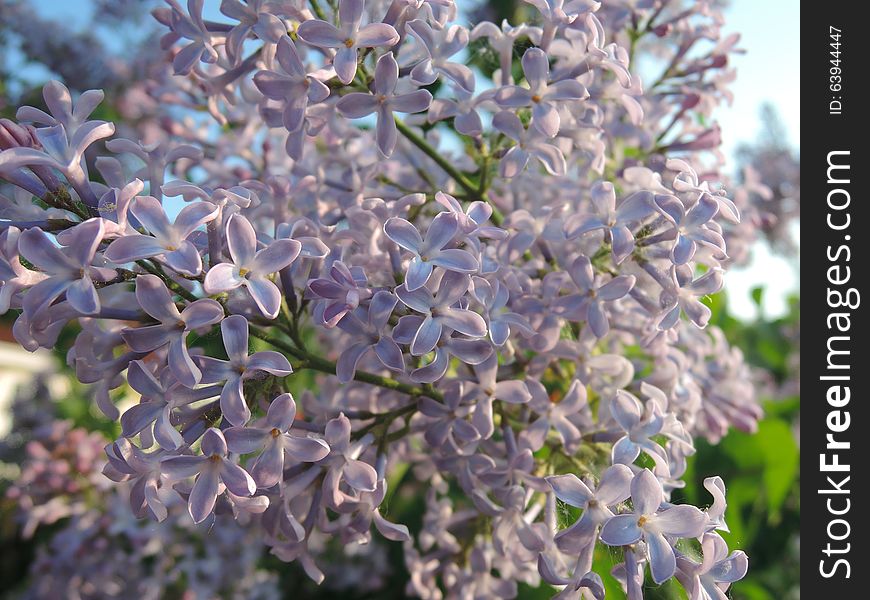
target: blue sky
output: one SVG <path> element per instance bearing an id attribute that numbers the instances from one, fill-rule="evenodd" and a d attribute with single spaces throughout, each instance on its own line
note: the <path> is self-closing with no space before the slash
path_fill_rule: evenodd
<path id="1" fill-rule="evenodd" d="M 747 53 L 733 58 L 732 64 L 737 70 L 737 79 L 732 86 L 734 101 L 730 107 L 723 107 L 716 116 L 722 127 L 724 151 L 730 157 L 740 143 L 754 141 L 760 130 L 759 109 L 764 102 L 772 103 L 779 112 L 786 127 L 789 145 L 800 147 L 800 14 L 798 0 L 734 0 L 726 13 L 726 33 L 741 32 L 741 46 Z M 728 275 L 729 303 L 733 311 L 741 317 L 753 317 L 756 309 L 750 300 L 749 290 L 759 284 L 767 287 L 764 310 L 770 316 L 783 313 L 786 308 L 785 297 L 799 287 L 798 265 L 775 255 L 766 248 L 758 248 L 753 263 L 747 267 L 730 271 Z M 63 2 L 32 2 L 36 10 L 68 22 L 74 26 L 86 24 L 93 7 L 90 0 L 67 0 Z M 207 5 L 219 6 L 217 0 L 207 0 Z"/>

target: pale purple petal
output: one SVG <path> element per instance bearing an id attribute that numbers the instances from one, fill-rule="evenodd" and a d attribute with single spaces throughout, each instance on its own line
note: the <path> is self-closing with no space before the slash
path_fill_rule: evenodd
<path id="1" fill-rule="evenodd" d="M 263 429 L 238 426 L 240 427 L 229 427 L 224 432 L 225 439 L 229 450 L 235 453 L 244 454 L 249 454 L 257 451 L 261 449 L 270 437 L 268 430 Z"/>
<path id="2" fill-rule="evenodd" d="M 181 312 L 180 316 L 186 325 L 187 329 L 192 330 L 198 329 L 218 323 L 222 319 L 224 314 L 222 306 L 216 301 L 211 299 L 199 299 L 190 304 Z"/>
<path id="3" fill-rule="evenodd" d="M 408 113 L 416 113 L 424 111 L 428 108 L 432 100 L 432 94 L 427 90 L 420 89 L 410 93 L 396 96 L 390 100 L 390 109 L 395 112 Z"/>
<path id="4" fill-rule="evenodd" d="M 100 300 L 96 289 L 93 283 L 89 277 L 85 276 L 71 283 L 66 291 L 66 298 L 69 303 L 74 309 L 83 314 L 88 315 L 97 313 L 100 309 Z"/>
<path id="5" fill-rule="evenodd" d="M 326 457 L 330 453 L 330 448 L 324 440 L 312 437 L 298 437 L 287 435 L 283 437 L 284 448 L 289 455 L 298 461 L 305 462 L 316 462 Z"/>
<path id="6" fill-rule="evenodd" d="M 160 472 L 172 481 L 182 480 L 195 475 L 201 471 L 208 463 L 208 459 L 203 456 L 175 456 L 164 459 L 160 464 Z"/>
<path id="7" fill-rule="evenodd" d="M 268 488 L 273 486 L 281 480 L 284 468 L 284 446 L 281 438 L 273 438 L 270 436 L 261 455 L 257 459 L 251 471 L 256 483 L 262 488 Z"/>
<path id="8" fill-rule="evenodd" d="M 275 319 L 280 309 L 281 299 L 280 289 L 271 281 L 267 279 L 259 277 L 252 277 L 244 281 L 251 296 L 263 315 L 271 319 Z"/>
<path id="9" fill-rule="evenodd" d="M 547 137 L 552 138 L 558 134 L 560 126 L 560 119 L 558 111 L 554 105 L 548 102 L 538 102 L 533 107 L 533 119 L 532 123 L 535 128 Z"/>
<path id="10" fill-rule="evenodd" d="M 210 464 L 199 474 L 192 488 L 189 499 L 189 512 L 195 523 L 199 523 L 205 520 L 211 513 L 215 505 L 219 489 L 220 477 L 219 465 Z"/>
<path id="11" fill-rule="evenodd" d="M 154 237 L 138 234 L 133 234 L 118 238 L 111 243 L 105 251 L 104 256 L 109 260 L 116 263 L 124 263 L 155 256 L 165 252 L 163 245 Z"/>
<path id="12" fill-rule="evenodd" d="M 371 347 L 369 343 L 363 342 L 354 344 L 346 348 L 340 355 L 336 364 L 336 373 L 338 380 L 342 383 L 347 383 L 353 379 L 359 362 L 366 353 Z"/>
<path id="13" fill-rule="evenodd" d="M 608 545 L 619 546 L 633 544 L 640 540 L 643 532 L 637 525 L 638 516 L 634 514 L 616 515 L 608 520 L 603 526 L 600 535 L 601 541 Z"/>
<path id="14" fill-rule="evenodd" d="M 673 576 L 676 570 L 676 560 L 673 548 L 662 534 L 655 533 L 649 533 L 645 536 L 650 562 L 650 569 L 653 579 L 657 584 L 661 584 Z"/>
<path id="15" fill-rule="evenodd" d="M 226 383 L 222 389 L 220 397 L 220 406 L 223 417 L 231 424 L 235 426 L 242 426 L 250 419 L 251 413 L 243 395 L 243 381 L 239 375 L 234 374 Z"/>
<path id="16" fill-rule="evenodd" d="M 280 239 L 271 243 L 265 248 L 257 253 L 252 264 L 251 270 L 262 275 L 266 275 L 277 272 L 291 264 L 298 256 L 301 250 L 301 245 L 299 241 L 288 239 Z"/>
<path id="17" fill-rule="evenodd" d="M 539 48 L 529 48 L 524 54 L 522 58 L 522 63 L 523 71 L 532 90 L 538 89 L 545 86 L 549 77 L 549 64 L 547 54 Z"/>
<path id="18" fill-rule="evenodd" d="M 391 240 L 403 248 L 416 253 L 423 246 L 423 240 L 419 232 L 416 227 L 406 220 L 399 217 L 392 217 L 386 221 L 384 228 L 384 232 Z"/>
<path id="19" fill-rule="evenodd" d="M 149 274 L 137 276 L 135 294 L 139 304 L 144 311 L 157 320 L 169 324 L 175 324 L 181 321 L 181 315 L 175 306 L 169 291 L 159 277 Z"/>
<path id="20" fill-rule="evenodd" d="M 210 294 L 215 294 L 237 288 L 245 282 L 244 278 L 240 276 L 238 268 L 234 265 L 230 263 L 221 263 L 211 267 L 206 274 L 203 285 L 206 292 Z"/>
<path id="21" fill-rule="evenodd" d="M 601 299 L 609 301 L 615 300 L 623 297 L 628 294 L 630 290 L 634 287 L 636 279 L 633 275 L 621 275 L 616 277 L 604 285 L 598 290 L 597 294 Z"/>
<path id="22" fill-rule="evenodd" d="M 459 332 L 472 337 L 482 337 L 486 335 L 486 321 L 478 314 L 468 310 L 449 308 L 443 308 L 439 311 L 437 319 L 447 326 Z"/>
<path id="23" fill-rule="evenodd" d="M 418 356 L 426 354 L 433 350 L 441 336 L 442 330 L 441 322 L 429 315 L 424 320 L 414 337 L 411 344 L 411 354 Z"/>
<path id="24" fill-rule="evenodd" d="M 202 271 L 202 260 L 198 250 L 194 244 L 187 240 L 183 240 L 176 250 L 168 252 L 164 254 L 164 262 L 174 270 L 185 275 L 195 277 Z"/>
<path id="25" fill-rule="evenodd" d="M 172 229 L 162 206 L 158 200 L 151 196 L 140 196 L 133 199 L 130 205 L 129 210 L 143 226 L 145 229 L 159 238 L 168 239 L 172 234 L 171 229 Z"/>
<path id="26" fill-rule="evenodd" d="M 682 538 L 691 538 L 698 537 L 703 534 L 707 521 L 705 514 L 696 507 L 688 505 L 677 505 L 658 513 L 652 521 L 656 529 L 667 535 Z"/>
<path id="27" fill-rule="evenodd" d="M 383 46 L 390 47 L 399 42 L 400 37 L 395 28 L 390 25 L 383 23 L 372 23 L 359 29 L 356 39 L 356 42 L 359 47 L 381 47 Z"/>
<path id="28" fill-rule="evenodd" d="M 333 66 L 340 81 L 346 85 L 352 82 L 356 74 L 357 69 L 358 53 L 356 46 L 348 48 L 342 44 L 336 54 L 333 62 Z"/>
<path id="29" fill-rule="evenodd" d="M 227 355 L 231 361 L 239 362 L 240 363 L 246 360 L 248 355 L 248 343 L 249 339 L 248 322 L 246 318 L 240 315 L 231 315 L 222 321 L 220 325 L 223 342 Z"/>
<path id="30" fill-rule="evenodd" d="M 467 251 L 459 249 L 447 249 L 440 252 L 435 256 L 430 259 L 430 262 L 435 265 L 451 271 L 462 273 L 476 273 L 480 267 L 478 260 Z"/>
<path id="31" fill-rule="evenodd" d="M 204 433 L 201 444 L 201 450 L 205 456 L 209 456 L 213 455 L 224 456 L 227 454 L 228 450 L 223 433 L 219 429 L 211 428 Z"/>
<path id="32" fill-rule="evenodd" d="M 352 119 L 361 118 L 373 113 L 378 109 L 379 104 L 376 97 L 367 93 L 354 92 L 346 95 L 339 99 L 336 105 L 337 110 L 344 116 Z"/>
<path id="33" fill-rule="evenodd" d="M 285 356 L 275 351 L 260 351 L 250 356 L 247 363 L 247 369 L 250 371 L 264 371 L 278 377 L 283 377 L 292 373 L 292 368 L 289 362 Z"/>
<path id="34" fill-rule="evenodd" d="M 382 154 L 387 157 L 391 156 L 398 139 L 397 127 L 389 105 L 383 104 L 377 108 L 378 120 L 377 118 L 376 136 L 378 147 Z"/>
<path id="35" fill-rule="evenodd" d="M 592 491 L 576 475 L 570 474 L 547 477 L 547 481 L 553 489 L 557 498 L 577 508 L 585 508 L 587 503 L 593 496 Z"/>
<path id="36" fill-rule="evenodd" d="M 341 33 L 335 26 L 320 20 L 309 20 L 301 23 L 297 29 L 297 33 L 305 42 L 314 46 L 326 48 L 334 48 L 344 45 L 344 39 Z"/>
<path id="37" fill-rule="evenodd" d="M 415 256 L 409 263 L 408 269 L 406 274 L 405 287 L 412 292 L 423 288 L 431 275 L 433 270 L 433 265 L 431 261 L 424 261 L 419 256 Z"/>
<path id="38" fill-rule="evenodd" d="M 191 358 L 187 350 L 186 341 L 187 332 L 183 332 L 182 336 L 176 337 L 170 340 L 169 347 L 168 359 L 171 370 L 178 380 L 183 385 L 189 388 L 195 387 L 199 382 L 201 378 L 201 372 Z"/>
<path id="39" fill-rule="evenodd" d="M 596 496 L 601 503 L 607 506 L 612 506 L 625 500 L 630 496 L 630 484 L 633 477 L 633 474 L 630 468 L 621 464 L 617 464 L 607 469 L 602 476 L 596 491 Z"/>
<path id="40" fill-rule="evenodd" d="M 239 496 L 251 496 L 256 492 L 257 486 L 253 479 L 242 467 L 227 460 L 223 460 L 221 466 L 220 476 L 229 491 Z"/>
<path id="41" fill-rule="evenodd" d="M 244 267 L 250 266 L 254 259 L 256 251 L 256 234 L 252 225 L 246 218 L 238 214 L 232 214 L 228 220 L 226 227 L 226 242 L 231 256 L 236 265 Z"/>
<path id="42" fill-rule="evenodd" d="M 497 382 L 495 390 L 495 397 L 504 402 L 515 404 L 520 404 L 528 402 L 532 397 L 526 385 L 523 381 L 515 380 Z"/>
<path id="43" fill-rule="evenodd" d="M 282 432 L 287 431 L 291 427 L 296 415 L 296 405 L 292 395 L 288 393 L 284 393 L 275 398 L 270 404 L 266 416 L 266 423 Z"/>
<path id="44" fill-rule="evenodd" d="M 655 513 L 664 500 L 662 485 L 654 474 L 648 469 L 643 469 L 633 479 L 631 485 L 631 496 L 635 512 L 641 515 L 651 515 Z"/>
<path id="45" fill-rule="evenodd" d="M 364 491 L 371 492 L 375 490 L 377 485 L 377 473 L 371 465 L 359 460 L 349 459 L 345 465 L 343 471 L 344 480 L 353 488 L 359 491 Z"/>

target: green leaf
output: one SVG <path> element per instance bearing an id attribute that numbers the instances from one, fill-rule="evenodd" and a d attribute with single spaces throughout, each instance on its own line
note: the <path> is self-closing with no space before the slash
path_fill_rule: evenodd
<path id="1" fill-rule="evenodd" d="M 760 309 L 762 308 L 763 299 L 765 290 L 763 286 L 757 286 L 751 289 L 751 297 L 754 304 Z"/>

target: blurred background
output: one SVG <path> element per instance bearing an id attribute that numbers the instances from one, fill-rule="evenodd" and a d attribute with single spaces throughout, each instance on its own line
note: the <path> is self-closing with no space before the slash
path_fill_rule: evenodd
<path id="1" fill-rule="evenodd" d="M 286 597 L 402 598 L 403 571 L 386 566 L 375 573 L 345 571 L 327 575 L 328 587 L 314 590 L 299 569 L 262 555 L 257 543 L 244 545 L 246 533 L 231 523 L 205 531 L 179 519 L 159 524 L 135 521 L 109 481 L 100 474 L 104 443 L 119 432 L 93 405 L 93 391 L 75 382 L 63 363 L 74 330 L 63 336 L 54 351 L 25 352 L 12 339 L 13 310 L 0 318 L 0 597 L 66 598 L 73 587 L 82 598 L 112 597 L 123 592 L 143 598 L 257 598 Z M 706 473 L 720 473 L 728 487 L 728 546 L 744 549 L 750 557 L 750 574 L 728 593 L 737 600 L 787 600 L 799 598 L 799 346 L 800 320 L 799 279 L 800 183 L 799 8 L 796 2 L 735 0 L 726 8 L 726 32 L 740 32 L 744 54 L 734 59 L 733 104 L 718 113 L 729 170 L 738 181 L 749 171 L 771 190 L 760 201 L 765 220 L 747 261 L 728 272 L 725 291 L 710 298 L 714 321 L 753 367 L 766 415 L 756 436 L 733 431 L 716 448 L 698 440 L 683 498 L 702 507 L 707 497 L 701 484 Z M 107 92 L 96 118 L 129 120 L 148 113 L 150 98 L 129 83 L 160 56 L 155 41 L 160 32 L 148 11 L 159 4 L 149 0 L 67 0 L 63 2 L 0 0 L 0 117 L 12 118 L 19 104 L 41 105 L 41 85 L 50 78 L 60 78 L 75 92 L 99 87 Z M 397 522 L 417 522 L 419 507 L 399 501 L 390 509 Z M 549 590 L 522 589 L 520 598 L 549 598 Z M 679 599 L 681 591 L 653 590 L 651 595 Z M 206 16 L 217 19 L 218 2 L 208 2 Z M 400 554 L 382 553 L 385 562 L 402 561 Z"/>

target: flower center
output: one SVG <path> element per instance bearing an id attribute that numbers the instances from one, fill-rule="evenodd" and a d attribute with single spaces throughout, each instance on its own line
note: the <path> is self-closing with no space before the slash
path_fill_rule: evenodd
<path id="1" fill-rule="evenodd" d="M 542 97 L 540 95 L 536 94 L 534 95 L 533 95 L 531 99 L 534 103 L 538 103 L 542 101 Z"/>
<path id="2" fill-rule="evenodd" d="M 274 438 L 278 438 L 281 433 L 279 429 L 278 428 L 274 428 L 270 431 L 270 435 Z"/>
<path id="3" fill-rule="evenodd" d="M 345 48 L 351 48 L 354 46 L 355 42 L 352 38 L 349 38 L 344 41 Z"/>
<path id="4" fill-rule="evenodd" d="M 217 454 L 213 454 L 209 456 L 209 460 L 216 463 L 220 461 L 221 460 L 221 456 Z"/>
<path id="5" fill-rule="evenodd" d="M 648 518 L 646 515 L 642 515 L 637 521 L 637 526 L 641 528 L 648 522 Z"/>
<path id="6" fill-rule="evenodd" d="M 250 271 L 249 269 L 245 268 L 240 268 L 239 271 L 239 276 L 241 277 L 245 277 Z"/>

